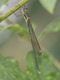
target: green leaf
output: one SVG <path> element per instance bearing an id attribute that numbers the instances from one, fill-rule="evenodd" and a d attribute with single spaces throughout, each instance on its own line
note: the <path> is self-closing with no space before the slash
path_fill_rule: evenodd
<path id="1" fill-rule="evenodd" d="M 42 5 L 48 12 L 52 14 L 54 11 L 56 4 L 57 0 L 39 0 Z"/>
<path id="2" fill-rule="evenodd" d="M 47 34 L 53 32 L 60 32 L 60 18 L 59 18 L 55 20 L 48 25 L 41 33 L 39 37 L 41 42 Z"/>
<path id="3" fill-rule="evenodd" d="M 12 24 L 14 25 L 10 25 L 7 29 L 9 30 L 13 30 L 17 32 L 18 32 L 19 35 L 23 37 L 28 37 L 28 33 L 27 29 L 22 26 L 18 24 Z"/>
<path id="4" fill-rule="evenodd" d="M 17 32 L 21 37 L 28 37 L 28 33 L 27 29 L 18 24 L 11 24 L 13 25 L 5 26 L 0 25 L 0 32 L 4 31 L 5 30 L 13 30 Z"/>
<path id="5" fill-rule="evenodd" d="M 15 59 L 10 57 L 6 57 L 0 56 L 0 80 L 25 80 L 25 75 L 20 69 L 18 63 Z"/>
<path id="6" fill-rule="evenodd" d="M 53 22 L 48 25 L 46 31 L 49 32 L 60 32 L 60 18 L 57 19 L 53 21 Z"/>
<path id="7" fill-rule="evenodd" d="M 34 66 L 36 66 L 35 63 L 34 53 L 33 52 L 29 52 L 27 55 L 26 60 L 27 71 L 28 79 L 31 80 L 57 80 L 57 78 L 58 78 L 60 73 L 58 72 L 56 68 L 53 64 L 53 60 L 54 60 L 53 56 L 48 54 L 47 53 L 46 51 L 42 51 L 42 55 L 41 55 L 38 57 L 39 61 L 38 60 L 39 65 L 38 63 L 40 71 L 38 72 L 39 74 L 37 75 L 36 67 Z M 39 77 L 37 76 L 39 75 Z"/>
<path id="8" fill-rule="evenodd" d="M 0 7 L 4 5 L 3 4 L 7 3 L 9 0 L 1 0 L 3 1 L 0 0 Z"/>

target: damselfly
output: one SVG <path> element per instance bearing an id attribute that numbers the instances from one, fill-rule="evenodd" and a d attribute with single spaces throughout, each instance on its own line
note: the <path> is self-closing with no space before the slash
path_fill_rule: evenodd
<path id="1" fill-rule="evenodd" d="M 39 54 L 41 54 L 41 49 L 37 39 L 33 29 L 32 26 L 31 22 L 30 21 L 30 17 L 28 13 L 28 9 L 26 8 L 22 8 L 22 12 L 27 25 L 29 30 L 29 32 L 31 39 L 32 46 L 34 54 L 36 66 L 36 69 L 39 70 L 38 59 L 37 58 L 37 54 L 41 55 Z"/>

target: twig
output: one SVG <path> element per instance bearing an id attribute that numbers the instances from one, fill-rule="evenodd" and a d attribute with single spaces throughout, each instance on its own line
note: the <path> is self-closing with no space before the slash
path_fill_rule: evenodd
<path id="1" fill-rule="evenodd" d="M 1 22 L 13 13 L 20 8 L 25 4 L 30 1 L 32 0 L 22 0 L 19 2 L 9 10 L 7 12 L 0 16 L 0 22 Z"/>

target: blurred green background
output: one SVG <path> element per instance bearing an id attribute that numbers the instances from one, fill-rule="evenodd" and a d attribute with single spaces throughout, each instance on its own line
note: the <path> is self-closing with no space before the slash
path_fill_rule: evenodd
<path id="1" fill-rule="evenodd" d="M 20 66 L 23 70 L 25 67 L 24 60 L 27 53 L 27 52 L 31 50 L 32 48 L 30 41 L 25 38 L 23 38 L 19 37 L 17 33 L 13 31 L 5 31 L 1 33 L 0 34 L 0 53 L 6 56 L 12 56 L 18 60 L 20 64 Z M 44 28 L 51 22 L 58 17 L 60 17 L 60 0 L 58 0 L 57 5 L 56 3 L 56 7 L 54 13 L 55 14 L 51 14 L 46 11 L 41 5 L 38 0 L 30 0 L 32 1 L 27 4 L 24 6 L 28 8 L 31 19 L 31 21 L 35 28 L 35 32 L 37 37 L 38 38 L 38 37 Z M 44 39 L 40 42 L 40 39 L 38 39 L 40 44 L 42 48 L 45 48 L 47 50 L 57 58 L 55 59 L 58 59 L 60 63 L 60 32 L 52 33 L 54 32 L 47 34 Z M 14 17 L 15 20 L 14 22 L 11 17 L 10 15 L 10 18 L 9 19 L 15 23 L 18 23 L 24 25 L 22 26 L 26 26 L 26 25 L 23 19 L 22 14 L 20 17 L 16 17 L 16 18 Z M 7 25 L 10 23 L 6 22 L 6 26 Z M 8 10 L 11 6 L 10 7 L 8 3 L 9 8 L 8 6 Z M 0 24 L 4 24 L 4 20 L 3 22 Z M 18 12 L 15 13 L 19 14 Z M 12 0 L 13 2 L 14 4 L 14 1 Z M 13 16 L 15 15 L 12 15 Z"/>

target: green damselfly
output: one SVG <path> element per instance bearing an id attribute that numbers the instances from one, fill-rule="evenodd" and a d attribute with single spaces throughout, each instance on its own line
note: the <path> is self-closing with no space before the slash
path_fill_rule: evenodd
<path id="1" fill-rule="evenodd" d="M 32 46 L 34 54 L 35 62 L 37 71 L 38 69 L 39 71 L 38 59 L 37 58 L 37 54 L 41 55 L 39 54 L 41 54 L 41 49 L 37 39 L 34 31 L 32 27 L 32 25 L 30 21 L 30 17 L 28 13 L 28 9 L 26 8 L 22 8 L 22 12 L 25 20 L 28 27 L 29 32 L 31 39 Z"/>

